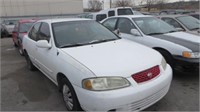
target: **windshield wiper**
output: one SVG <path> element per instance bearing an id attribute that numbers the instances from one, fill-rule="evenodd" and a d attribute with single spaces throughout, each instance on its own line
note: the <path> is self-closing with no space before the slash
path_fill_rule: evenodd
<path id="1" fill-rule="evenodd" d="M 172 30 L 165 33 L 169 33 L 178 32 L 176 30 Z"/>
<path id="2" fill-rule="evenodd" d="M 100 40 L 93 40 L 87 43 L 91 44 L 104 42 L 117 40 L 119 39 L 102 39 Z"/>
<path id="3" fill-rule="evenodd" d="M 86 43 L 75 43 L 71 44 L 67 44 L 61 45 L 58 47 L 60 48 L 73 47 L 79 46 L 86 45 Z"/>
<path id="4" fill-rule="evenodd" d="M 191 30 L 195 30 L 200 29 L 199 27 L 190 29 Z"/>
<path id="5" fill-rule="evenodd" d="M 156 35 L 165 34 L 163 33 L 150 33 L 148 34 L 146 35 Z"/>

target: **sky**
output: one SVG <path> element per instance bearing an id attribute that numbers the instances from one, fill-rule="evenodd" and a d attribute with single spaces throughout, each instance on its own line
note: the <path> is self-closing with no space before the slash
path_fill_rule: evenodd
<path id="1" fill-rule="evenodd" d="M 83 0 L 83 7 L 86 8 L 88 7 L 88 0 Z M 133 0 L 136 5 L 142 0 Z M 180 1 L 180 0 L 168 0 L 169 2 L 173 2 Z M 101 0 L 99 1 L 104 1 L 105 4 L 107 1 L 107 4 L 110 0 Z M 182 1 L 190 1 L 188 0 L 181 0 Z M 114 2 L 116 0 L 112 0 Z"/>

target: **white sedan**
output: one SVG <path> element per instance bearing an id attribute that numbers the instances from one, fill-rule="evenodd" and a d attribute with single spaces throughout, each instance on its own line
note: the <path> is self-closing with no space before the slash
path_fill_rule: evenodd
<path id="1" fill-rule="evenodd" d="M 84 19 L 54 19 L 52 20 L 42 20 L 35 23 L 23 40 L 24 51 L 29 70 L 34 70 L 36 67 L 58 86 L 59 90 L 62 91 L 63 97 L 66 104 L 67 110 L 71 111 L 78 110 L 100 111 L 119 110 L 142 110 L 155 103 L 165 96 L 169 89 L 172 78 L 172 68 L 166 63 L 164 59 L 157 51 L 131 41 L 125 40 L 118 37 L 100 24 L 92 20 Z"/>

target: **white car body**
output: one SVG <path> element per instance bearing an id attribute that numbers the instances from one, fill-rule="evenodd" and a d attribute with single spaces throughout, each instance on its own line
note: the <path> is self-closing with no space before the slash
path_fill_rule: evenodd
<path id="1" fill-rule="evenodd" d="M 57 19 L 53 20 L 41 20 L 34 24 L 36 24 L 40 22 L 44 23 L 48 23 L 50 30 L 51 37 L 48 44 L 51 47 L 47 48 L 42 48 L 37 46 L 37 41 L 32 40 L 27 34 L 23 41 L 23 46 L 24 50 L 29 56 L 33 64 L 58 86 L 58 80 L 57 78 L 59 73 L 63 74 L 68 78 L 74 89 L 76 93 L 77 97 L 82 109 L 90 111 L 106 111 L 114 109 L 119 110 L 142 110 L 146 108 L 155 103 L 165 96 L 169 89 L 172 78 L 172 71 L 171 67 L 167 64 L 165 69 L 161 66 L 161 62 L 163 58 L 158 52 L 142 45 L 124 39 L 96 44 L 87 45 L 76 47 L 64 48 L 60 48 L 56 47 L 52 31 L 52 23 L 62 22 L 81 21 L 90 21 L 86 19 Z M 85 79 L 95 77 L 111 77 L 116 76 L 123 77 L 130 82 L 130 86 L 124 88 L 112 90 L 102 91 L 92 91 L 82 88 L 82 81 Z M 160 75 L 148 81 L 139 84 L 133 80 L 132 75 L 139 72 L 146 70 L 155 66 L 158 65 L 160 70 Z"/>
<path id="2" fill-rule="evenodd" d="M 175 32 L 163 34 L 152 36 L 144 34 L 142 31 L 132 19 L 133 18 L 145 18 L 152 17 L 154 16 L 144 15 L 129 15 L 125 16 L 111 17 L 107 19 L 106 19 L 101 22 L 103 24 L 110 19 L 118 18 L 125 18 L 127 19 L 135 26 L 139 33 L 139 36 L 137 36 L 130 34 L 120 32 L 119 36 L 125 39 L 126 39 L 139 43 L 157 50 L 157 49 L 161 49 L 166 51 L 170 53 L 173 57 L 175 61 L 176 61 L 179 63 L 180 60 L 181 66 L 183 62 L 184 64 L 185 65 L 194 64 L 198 65 L 199 63 L 199 58 L 189 59 L 191 58 L 185 58 L 182 56 L 184 51 L 191 52 L 195 52 L 199 53 L 200 38 L 198 36 L 183 32 Z M 117 26 L 116 24 L 115 26 Z M 114 30 L 116 30 L 115 28 Z"/>

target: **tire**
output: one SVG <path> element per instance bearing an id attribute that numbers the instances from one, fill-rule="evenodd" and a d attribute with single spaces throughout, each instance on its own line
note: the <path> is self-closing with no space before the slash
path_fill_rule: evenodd
<path id="1" fill-rule="evenodd" d="M 19 45 L 18 48 L 19 54 L 22 56 L 24 56 L 24 54 L 22 46 L 19 41 L 18 44 Z"/>
<path id="2" fill-rule="evenodd" d="M 173 68 L 174 68 L 174 63 L 173 58 L 170 53 L 164 50 L 156 50 L 161 53 L 161 54 L 165 59 L 168 64 Z"/>
<path id="3" fill-rule="evenodd" d="M 27 64 L 27 66 L 30 71 L 35 71 L 36 69 L 36 68 L 31 61 L 27 53 L 25 53 L 25 57 Z"/>
<path id="4" fill-rule="evenodd" d="M 68 111 L 82 111 L 82 110 L 81 108 L 75 92 L 73 87 L 69 81 L 65 78 L 63 78 L 62 81 L 62 93 L 63 99 L 65 103 L 66 107 Z"/>

